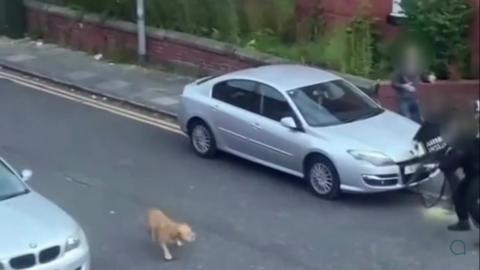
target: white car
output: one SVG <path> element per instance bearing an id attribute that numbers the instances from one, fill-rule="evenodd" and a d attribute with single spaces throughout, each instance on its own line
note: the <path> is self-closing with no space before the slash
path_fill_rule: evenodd
<path id="1" fill-rule="evenodd" d="M 25 183 L 31 176 L 31 171 L 25 169 L 20 176 L 5 160 L 0 158 L 0 270 L 16 270 L 20 269 L 37 270 L 90 270 L 90 257 L 87 239 L 81 227 L 68 214 L 33 190 Z"/>
<path id="2" fill-rule="evenodd" d="M 414 147 L 413 138 L 420 125 L 382 107 L 352 84 L 331 73 L 315 68 L 298 65 L 272 65 L 242 70 L 219 76 L 200 79 L 186 86 L 181 98 L 179 114 L 179 121 L 184 132 L 188 134 L 195 153 L 203 157 L 213 157 L 218 149 L 241 157 L 306 179 L 316 194 L 322 197 L 332 199 L 337 197 L 341 191 L 367 193 L 400 189 L 421 183 L 440 173 L 436 168 L 426 172 L 413 182 L 409 182 L 423 155 Z"/>

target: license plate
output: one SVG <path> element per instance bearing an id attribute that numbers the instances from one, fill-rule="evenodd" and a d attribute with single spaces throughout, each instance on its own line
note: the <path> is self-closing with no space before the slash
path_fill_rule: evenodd
<path id="1" fill-rule="evenodd" d="M 419 164 L 413 164 L 415 165 L 411 165 L 405 166 L 404 171 L 405 174 L 411 174 L 415 172 L 419 168 Z"/>

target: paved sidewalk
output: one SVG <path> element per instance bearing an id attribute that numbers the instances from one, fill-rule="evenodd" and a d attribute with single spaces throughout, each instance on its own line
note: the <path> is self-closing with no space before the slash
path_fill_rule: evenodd
<path id="1" fill-rule="evenodd" d="M 70 50 L 51 44 L 45 44 L 27 39 L 15 40 L 0 37 L 0 66 L 7 67 L 36 76 L 87 90 L 94 93 L 134 104 L 165 113 L 176 117 L 179 98 L 184 85 L 190 82 L 195 78 L 155 70 L 147 69 L 135 65 L 115 64 L 101 60 L 97 60 L 92 56 L 83 52 Z"/>

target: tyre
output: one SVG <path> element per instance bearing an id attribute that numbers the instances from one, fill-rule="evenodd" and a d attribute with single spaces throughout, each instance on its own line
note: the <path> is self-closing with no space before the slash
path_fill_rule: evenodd
<path id="1" fill-rule="evenodd" d="M 315 195 L 325 199 L 333 200 L 338 198 L 340 194 L 340 181 L 339 176 L 335 167 L 327 158 L 320 156 L 315 156 L 308 161 L 305 170 L 305 177 Z"/>
<path id="2" fill-rule="evenodd" d="M 205 122 L 200 120 L 196 120 L 190 125 L 189 132 L 190 143 L 191 143 L 193 149 L 198 156 L 205 158 L 214 158 L 217 152 L 216 142 L 213 134 L 210 129 Z"/>

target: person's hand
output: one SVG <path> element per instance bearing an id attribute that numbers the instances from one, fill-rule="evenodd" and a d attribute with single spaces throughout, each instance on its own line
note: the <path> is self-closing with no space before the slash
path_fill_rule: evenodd
<path id="1" fill-rule="evenodd" d="M 405 87 L 403 88 L 410 92 L 414 92 L 415 90 L 415 88 L 411 82 L 409 83 L 407 83 L 403 85 Z"/>
<path id="2" fill-rule="evenodd" d="M 430 83 L 434 83 L 437 79 L 434 73 L 430 73 L 428 76 L 428 80 Z"/>

